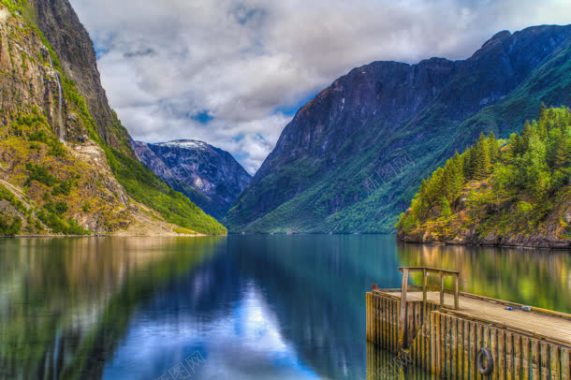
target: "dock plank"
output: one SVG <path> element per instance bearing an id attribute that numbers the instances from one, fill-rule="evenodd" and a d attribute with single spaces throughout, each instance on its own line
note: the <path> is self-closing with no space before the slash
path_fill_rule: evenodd
<path id="1" fill-rule="evenodd" d="M 460 313 L 484 320 L 494 323 L 525 331 L 555 340 L 571 346 L 571 320 L 537 312 L 528 312 L 515 309 L 511 311 L 506 310 L 504 305 L 477 298 L 468 297 L 460 295 Z M 423 292 L 408 291 L 407 296 L 407 302 L 422 302 L 423 298 Z M 427 292 L 427 302 L 436 304 L 440 303 L 440 292 Z M 446 293 L 444 302 L 447 307 L 454 305 L 454 295 Z M 392 295 L 400 298 L 400 292 L 391 292 Z"/>

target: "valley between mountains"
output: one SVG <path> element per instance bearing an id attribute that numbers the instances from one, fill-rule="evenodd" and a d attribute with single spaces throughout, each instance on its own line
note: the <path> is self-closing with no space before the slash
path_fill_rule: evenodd
<path id="1" fill-rule="evenodd" d="M 564 114 L 571 103 L 571 26 L 539 25 L 515 32 L 499 31 L 464 61 L 433 57 L 415 64 L 381 61 L 358 67 L 341 77 L 300 108 L 280 136 L 277 145 L 252 177 L 230 153 L 189 136 L 183 140 L 151 142 L 134 141 L 110 106 L 100 80 L 92 41 L 67 0 L 2 1 L 0 7 L 0 102 L 2 114 L 0 134 L 0 235 L 90 235 L 97 234 L 186 235 L 240 233 L 394 233 L 397 222 L 400 238 L 411 241 L 437 241 L 476 244 L 569 247 L 571 216 L 569 118 Z M 491 163 L 480 177 L 466 177 L 446 203 L 441 198 L 416 196 L 447 161 L 479 141 L 480 136 L 494 136 L 503 153 L 493 152 L 506 165 L 518 165 L 507 151 L 514 151 L 514 140 L 522 130 L 525 143 L 520 153 L 535 152 L 535 162 L 544 162 L 537 175 L 552 181 L 541 197 L 532 198 L 532 189 L 510 187 L 512 199 L 505 195 L 501 219 L 486 218 L 495 211 L 458 200 L 475 199 L 496 182 L 498 162 Z M 532 214 L 535 222 L 512 229 L 503 226 L 511 223 L 514 209 Z M 527 120 L 547 126 L 532 139 L 524 129 Z M 479 215 L 470 219 L 466 207 Z M 418 199 L 431 200 L 420 208 Z"/>

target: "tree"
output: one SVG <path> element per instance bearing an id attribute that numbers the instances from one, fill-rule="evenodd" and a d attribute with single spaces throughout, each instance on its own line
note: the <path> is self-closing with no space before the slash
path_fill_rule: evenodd
<path id="1" fill-rule="evenodd" d="M 464 168 L 464 174 L 467 179 L 473 179 L 474 175 L 475 169 L 476 156 L 475 147 L 470 147 L 464 154 L 464 160 L 463 164 Z"/>
<path id="2" fill-rule="evenodd" d="M 494 133 L 492 131 L 488 137 L 488 146 L 491 164 L 495 164 L 498 159 L 500 154 L 500 150 L 498 141 Z"/>
<path id="3" fill-rule="evenodd" d="M 558 169 L 569 165 L 570 161 L 571 152 L 571 148 L 570 143 L 568 138 L 560 133 L 554 141 L 554 145 L 555 145 L 554 149 L 553 166 Z"/>
<path id="4" fill-rule="evenodd" d="M 521 162 L 522 166 L 521 166 L 524 182 L 524 188 L 539 201 L 542 200 L 547 191 L 549 190 L 551 182 L 551 175 L 548 169 L 546 157 L 546 147 L 544 142 L 536 135 L 532 134 L 529 139 L 527 151 L 525 153 Z"/>
<path id="5" fill-rule="evenodd" d="M 512 133 L 509 138 L 509 144 L 511 148 L 512 157 L 514 157 L 521 154 L 524 150 L 524 144 L 522 136 L 515 133 Z"/>
<path id="6" fill-rule="evenodd" d="M 488 146 L 488 140 L 483 133 L 481 134 L 477 143 L 475 147 L 474 152 L 472 156 L 473 174 L 473 179 L 482 179 L 486 177 L 491 171 L 491 164 L 490 150 Z"/>
<path id="7" fill-rule="evenodd" d="M 452 209 L 448 200 L 445 196 L 442 196 L 440 200 L 440 216 L 443 217 L 447 218 L 451 216 L 452 214 Z"/>
<path id="8" fill-rule="evenodd" d="M 453 158 L 447 161 L 444 168 L 444 179 L 443 177 L 444 194 L 450 204 L 454 204 L 461 193 L 465 182 L 465 178 L 463 164 L 463 160 L 461 156 L 456 152 Z"/>

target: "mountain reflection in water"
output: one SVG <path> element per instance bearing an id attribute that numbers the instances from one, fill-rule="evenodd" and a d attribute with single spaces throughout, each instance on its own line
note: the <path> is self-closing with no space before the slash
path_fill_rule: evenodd
<path id="1" fill-rule="evenodd" d="M 571 312 L 571 256 L 565 252 L 547 253 L 532 251 L 398 245 L 392 236 L 309 236 L 231 236 L 224 238 L 112 238 L 0 240 L 0 378 L 78 378 L 135 379 L 174 378 L 181 374 L 193 379 L 229 378 L 236 379 L 388 378 L 400 375 L 390 356 L 367 345 L 365 341 L 365 310 L 364 293 L 374 281 L 382 287 L 400 286 L 399 265 L 427 265 L 461 269 L 463 290 L 566 312 Z M 414 371 L 416 378 L 425 378 L 425 374 Z"/>

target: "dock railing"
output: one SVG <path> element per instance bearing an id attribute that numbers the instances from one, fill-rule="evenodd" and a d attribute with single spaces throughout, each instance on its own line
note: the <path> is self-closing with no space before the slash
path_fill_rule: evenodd
<path id="1" fill-rule="evenodd" d="M 454 309 L 459 310 L 459 271 L 449 270 L 424 266 L 414 266 L 412 267 L 402 267 L 398 269 L 402 272 L 401 299 L 400 303 L 399 346 L 401 347 L 405 347 L 407 340 L 406 332 L 407 310 L 407 295 L 409 274 L 415 272 L 422 272 L 423 278 L 422 282 L 423 302 L 423 309 L 426 309 L 428 285 L 428 278 L 430 274 L 438 275 L 440 280 L 440 307 L 443 309 L 444 305 L 445 281 L 446 277 L 454 277 Z"/>
<path id="2" fill-rule="evenodd" d="M 408 284 L 409 273 L 414 272 L 423 272 L 423 282 L 422 286 L 423 296 L 423 302 L 425 305 L 427 301 L 428 281 L 429 274 L 435 274 L 439 276 L 440 282 L 440 306 L 444 307 L 445 279 L 447 277 L 454 277 L 454 306 L 455 310 L 459 310 L 459 283 L 460 275 L 459 271 L 449 270 L 431 267 L 421 266 L 417 267 L 402 267 L 398 269 L 403 273 L 402 290 L 402 298 L 406 300 L 406 296 Z"/>

